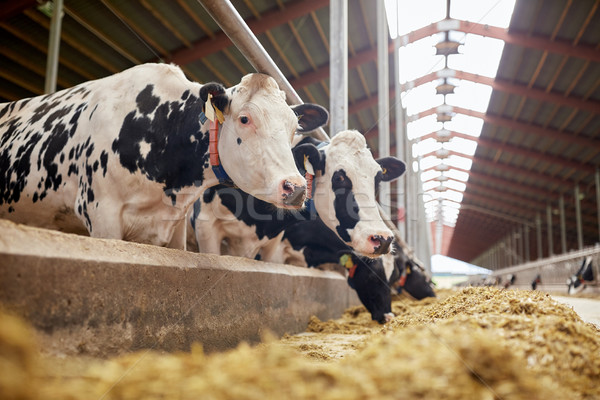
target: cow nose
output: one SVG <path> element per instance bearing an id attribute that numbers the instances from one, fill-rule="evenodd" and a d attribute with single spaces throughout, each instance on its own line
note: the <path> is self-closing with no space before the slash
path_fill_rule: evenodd
<path id="1" fill-rule="evenodd" d="M 303 185 L 301 186 L 296 185 L 286 180 L 282 184 L 281 190 L 284 205 L 294 207 L 301 207 L 304 203 L 306 191 L 306 186 Z"/>
<path id="2" fill-rule="evenodd" d="M 373 245 L 373 254 L 387 254 L 389 251 L 389 247 L 393 240 L 393 236 L 385 237 L 381 235 L 371 235 L 369 238 L 370 243 Z"/>

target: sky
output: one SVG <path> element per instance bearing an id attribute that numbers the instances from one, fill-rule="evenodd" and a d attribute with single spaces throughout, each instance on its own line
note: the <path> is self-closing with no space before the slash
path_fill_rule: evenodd
<path id="1" fill-rule="evenodd" d="M 438 78 L 428 83 L 404 91 L 401 98 L 408 115 L 407 136 L 413 142 L 412 155 L 420 161 L 413 164 L 413 169 L 421 169 L 421 179 L 425 193 L 427 221 L 434 221 L 441 214 L 444 225 L 454 226 L 459 213 L 465 185 L 472 162 L 468 156 L 474 156 L 484 120 L 451 111 L 452 119 L 448 122 L 438 122 L 436 113 L 420 118 L 419 113 L 440 107 L 456 106 L 484 113 L 487 109 L 492 91 L 490 86 L 470 81 L 453 78 L 453 71 L 457 70 L 494 78 L 496 74 L 504 45 L 504 41 L 451 30 L 448 34 L 450 40 L 459 42 L 458 54 L 446 57 L 437 55 L 435 45 L 446 38 L 443 32 L 401 47 L 399 51 L 399 82 L 404 84 L 436 71 Z M 390 36 L 395 39 L 398 32 L 403 35 L 446 18 L 446 0 L 385 0 Z M 505 28 L 509 25 L 516 0 L 450 0 L 450 18 L 463 20 Z M 439 131 L 453 131 L 472 137 L 472 140 L 455 137 L 448 142 L 442 143 L 433 138 L 420 141 L 420 137 Z M 453 94 L 444 95 L 436 94 L 436 87 L 445 81 L 456 86 Z M 440 158 L 435 152 L 445 149 L 455 153 L 446 158 Z"/>

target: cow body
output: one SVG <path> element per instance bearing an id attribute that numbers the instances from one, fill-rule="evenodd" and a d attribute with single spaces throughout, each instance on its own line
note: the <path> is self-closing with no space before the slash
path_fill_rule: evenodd
<path id="1" fill-rule="evenodd" d="M 274 262 L 288 262 L 278 246 L 283 230 L 300 221 L 314 219 L 318 213 L 328 229 L 333 231 L 342 241 L 364 256 L 376 257 L 389 252 L 393 234 L 380 218 L 375 197 L 379 181 L 391 181 L 401 175 L 405 168 L 404 163 L 392 157 L 374 161 L 363 135 L 356 131 L 342 131 L 332 138 L 331 142 L 310 153 L 303 160 L 304 146 L 317 145 L 313 139 L 306 138 L 295 144 L 294 150 L 299 168 L 314 171 L 313 194 L 314 209 L 308 208 L 292 213 L 275 211 L 273 207 L 250 196 L 224 188 L 208 193 L 196 205 L 192 223 L 195 228 L 198 251 L 241 256 L 252 258 L 259 256 L 262 260 Z M 222 250 L 222 240 L 227 242 L 227 251 Z"/>
<path id="2" fill-rule="evenodd" d="M 185 214 L 194 201 L 208 188 L 219 183 L 209 163 L 209 121 L 202 117 L 209 96 L 215 111 L 223 114 L 218 147 L 221 163 L 235 185 L 278 207 L 296 208 L 302 206 L 306 180 L 297 172 L 291 151 L 291 139 L 298 126 L 297 116 L 285 103 L 285 97 L 272 78 L 261 74 L 246 75 L 239 84 L 229 89 L 214 83 L 203 85 L 189 81 L 178 67 L 164 64 L 144 64 L 105 78 L 89 82 L 52 94 L 0 105 L 0 217 L 31 225 L 107 238 L 115 238 L 160 245 L 176 242 L 183 243 L 183 238 L 173 238 L 174 231 L 183 224 Z"/>
<path id="3" fill-rule="evenodd" d="M 584 257 L 581 265 L 577 272 L 573 275 L 567 280 L 568 292 L 570 295 L 579 293 L 586 288 L 587 283 L 593 282 L 594 280 L 593 260 L 592 257 Z"/>

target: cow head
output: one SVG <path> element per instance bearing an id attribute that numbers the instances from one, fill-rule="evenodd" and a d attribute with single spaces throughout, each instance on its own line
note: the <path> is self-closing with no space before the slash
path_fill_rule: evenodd
<path id="1" fill-rule="evenodd" d="M 377 187 L 381 181 L 391 181 L 399 177 L 405 171 L 405 163 L 392 157 L 375 160 L 366 145 L 366 141 L 363 135 L 355 130 L 341 131 L 333 137 L 330 144 L 322 149 L 316 154 L 307 156 L 316 174 L 314 200 L 315 207 L 324 223 L 347 245 L 363 256 L 374 257 L 389 253 L 394 235 L 381 219 L 376 200 Z"/>
<path id="2" fill-rule="evenodd" d="M 212 105 L 223 113 L 224 119 L 220 132 L 218 147 L 221 164 L 234 183 L 242 190 L 262 200 L 281 208 L 299 208 L 303 205 L 306 195 L 306 180 L 298 173 L 291 150 L 291 141 L 296 131 L 309 131 L 326 123 L 328 118 L 328 112 L 320 106 L 307 104 L 295 107 L 288 106 L 285 101 L 285 93 L 281 91 L 273 78 L 263 74 L 250 74 L 243 77 L 239 84 L 227 90 L 220 85 L 210 84 L 204 85 L 200 94 L 202 99 L 206 101 L 208 94 L 212 94 Z"/>

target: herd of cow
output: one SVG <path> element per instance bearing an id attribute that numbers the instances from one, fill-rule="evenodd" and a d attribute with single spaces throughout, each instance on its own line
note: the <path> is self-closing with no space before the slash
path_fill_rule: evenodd
<path id="1" fill-rule="evenodd" d="M 435 295 L 427 277 L 380 217 L 376 200 L 378 183 L 397 179 L 405 170 L 404 162 L 392 157 L 374 160 L 361 133 L 350 130 L 336 133 L 330 142 L 320 142 L 302 134 L 328 123 L 328 111 L 315 104 L 289 107 L 275 80 L 263 74 L 249 74 L 230 89 L 216 83 L 201 84 L 189 81 L 177 66 L 162 64 L 143 64 L 109 77 L 84 83 L 52 94 L 0 104 L 0 217 L 25 224 L 103 238 L 112 238 L 204 252 L 234 255 L 274 262 L 313 267 L 326 263 L 342 264 L 347 269 L 348 281 L 375 319 L 382 323 L 391 319 L 391 288 L 403 289 L 418 299 Z"/>

